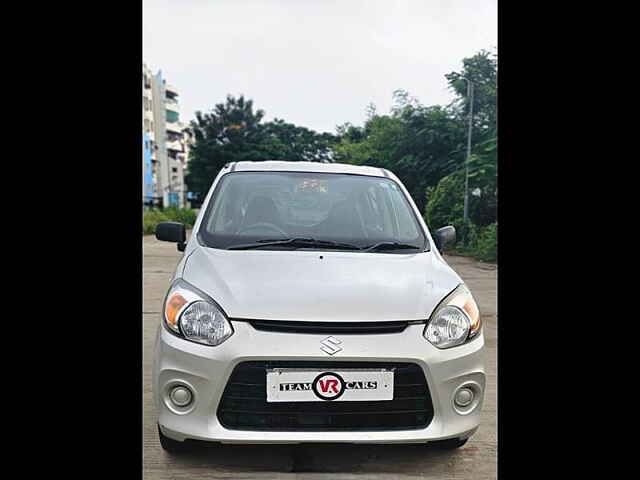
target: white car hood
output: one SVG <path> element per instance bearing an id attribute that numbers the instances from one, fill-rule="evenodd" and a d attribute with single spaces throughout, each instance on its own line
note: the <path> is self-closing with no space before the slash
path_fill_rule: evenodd
<path id="1" fill-rule="evenodd" d="M 198 245 L 187 259 L 182 278 L 209 295 L 222 307 L 229 318 L 248 319 L 321 321 L 377 321 L 426 319 L 441 300 L 461 282 L 459 276 L 446 264 L 430 252 L 415 254 L 398 254 L 313 251 L 224 250 L 207 248 Z"/>

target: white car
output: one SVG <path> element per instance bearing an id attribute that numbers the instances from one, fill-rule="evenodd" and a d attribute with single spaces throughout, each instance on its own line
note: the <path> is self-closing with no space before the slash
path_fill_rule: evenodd
<path id="1" fill-rule="evenodd" d="M 188 243 L 183 224 L 169 222 L 158 225 L 156 238 L 176 242 L 183 253 L 166 296 L 154 351 L 153 385 L 161 445 L 170 453 L 186 449 L 192 442 L 255 443 L 346 442 L 355 443 L 436 443 L 447 448 L 461 447 L 478 428 L 485 386 L 484 341 L 478 306 L 462 280 L 446 263 L 437 249 L 455 238 L 454 227 L 443 227 L 432 236 L 406 189 L 393 173 L 379 168 L 329 163 L 268 161 L 229 163 L 217 176 L 204 200 Z"/>

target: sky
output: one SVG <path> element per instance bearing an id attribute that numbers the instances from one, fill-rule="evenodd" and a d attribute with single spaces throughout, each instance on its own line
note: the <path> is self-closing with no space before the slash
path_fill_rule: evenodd
<path id="1" fill-rule="evenodd" d="M 218 103 L 224 103 L 227 94 L 253 99 L 255 107 L 266 111 L 265 120 L 277 118 L 321 132 L 335 133 L 336 126 L 348 122 L 361 126 L 366 119 L 366 106 L 373 102 L 380 114 L 388 113 L 392 103 L 393 90 L 403 88 L 425 105 L 447 105 L 453 98 L 443 75 L 461 69 L 463 58 L 471 56 L 483 49 L 491 50 L 497 46 L 497 0 L 143 0 L 143 60 L 154 73 L 161 70 L 168 83 L 174 85 L 180 93 L 181 120 L 186 123 L 195 117 L 195 111 L 209 111 Z"/>

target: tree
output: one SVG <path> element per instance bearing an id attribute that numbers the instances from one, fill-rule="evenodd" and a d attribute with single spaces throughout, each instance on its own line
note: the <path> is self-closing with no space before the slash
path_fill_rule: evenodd
<path id="1" fill-rule="evenodd" d="M 463 69 L 458 72 L 452 72 L 446 75 L 450 87 L 457 95 L 450 109 L 462 120 L 467 121 L 469 102 L 467 95 L 466 82 L 461 77 L 469 78 L 474 85 L 473 102 L 473 116 L 472 155 L 469 163 L 469 181 L 470 191 L 476 193 L 469 198 L 476 207 L 470 214 L 471 221 L 480 228 L 497 222 L 497 54 L 482 49 L 478 54 L 463 60 Z M 460 162 L 460 170 L 464 169 L 464 162 Z"/>
<path id="2" fill-rule="evenodd" d="M 394 172 L 406 186 L 420 210 L 425 212 L 426 219 L 434 228 L 451 224 L 462 230 L 468 112 L 467 84 L 461 77 L 469 78 L 474 86 L 472 153 L 469 164 L 469 183 L 470 191 L 469 218 L 472 223 L 463 227 L 473 235 L 465 236 L 469 245 L 469 238 L 478 245 L 483 242 L 483 251 L 495 253 L 497 205 L 497 54 L 483 50 L 471 57 L 463 59 L 462 69 L 444 76 L 456 98 L 447 106 L 426 106 L 404 89 L 393 91 L 393 105 L 388 115 L 379 115 L 375 109 L 368 108 L 367 119 L 362 127 L 347 124 L 337 127 L 339 141 L 335 147 L 337 161 L 386 168 Z"/>
<path id="3" fill-rule="evenodd" d="M 474 133 L 479 134 L 477 144 L 496 136 L 497 120 L 497 54 L 484 50 L 471 57 L 463 59 L 463 69 L 458 72 L 451 72 L 445 75 L 451 89 L 457 96 L 451 106 L 456 115 L 466 120 L 468 111 L 467 84 L 461 77 L 469 79 L 473 83 L 474 91 L 473 95 L 474 101 Z"/>
<path id="4" fill-rule="evenodd" d="M 229 162 L 275 160 L 332 162 L 332 146 L 336 141 L 336 137 L 328 133 L 321 133 L 277 119 L 271 122 L 260 123 L 266 113 L 262 110 L 254 110 L 253 100 L 246 100 L 243 95 L 237 98 L 228 95 L 225 103 L 218 104 L 208 113 L 196 112 L 196 120 L 191 122 L 190 131 L 194 138 L 194 144 L 191 150 L 188 170 L 185 180 L 190 190 L 203 196 L 208 190 L 219 171 Z"/>
<path id="5" fill-rule="evenodd" d="M 478 153 L 472 156 L 470 163 L 470 169 L 469 178 L 471 190 L 477 194 L 478 200 L 478 207 L 472 220 L 476 224 L 480 226 L 486 226 L 497 221 L 497 197 L 498 193 L 497 184 L 497 138 L 495 137 L 484 142 L 478 146 Z"/>
<path id="6" fill-rule="evenodd" d="M 457 117 L 441 106 L 426 107 L 404 90 L 396 90 L 393 94 L 394 102 L 389 115 L 379 115 L 369 108 L 370 115 L 363 127 L 355 127 L 349 123 L 337 128 L 340 141 L 335 147 L 337 160 L 348 163 L 363 164 L 389 169 L 395 173 L 405 185 L 419 208 L 423 211 L 425 188 L 436 185 L 441 178 L 454 170 L 463 144 L 463 125 Z"/>
<path id="7" fill-rule="evenodd" d="M 265 159 L 262 147 L 264 134 L 258 125 L 266 113 L 262 110 L 254 111 L 252 100 L 245 100 L 244 95 L 237 98 L 228 95 L 225 103 L 218 104 L 208 113 L 196 112 L 196 119 L 190 123 L 190 130 L 194 138 L 194 144 L 190 152 L 190 158 L 188 170 L 185 179 L 190 191 L 204 195 L 220 170 L 226 163 L 244 160 L 256 161 Z"/>
<path id="8" fill-rule="evenodd" d="M 265 142 L 267 151 L 271 158 L 286 161 L 307 161 L 332 162 L 332 146 L 337 140 L 335 136 L 329 133 L 324 133 L 320 134 L 305 127 L 297 126 L 280 119 L 275 119 L 274 121 L 265 123 L 262 127 L 266 136 Z"/>
<path id="9" fill-rule="evenodd" d="M 441 178 L 456 170 L 464 142 L 464 131 L 463 124 L 445 108 L 438 106 L 427 107 L 418 104 L 406 106 L 399 115 L 404 127 L 401 135 L 398 139 L 398 147 L 393 156 L 398 160 L 394 166 L 396 173 L 411 193 L 422 212 L 424 208 L 424 193 L 426 188 L 435 186 Z"/>

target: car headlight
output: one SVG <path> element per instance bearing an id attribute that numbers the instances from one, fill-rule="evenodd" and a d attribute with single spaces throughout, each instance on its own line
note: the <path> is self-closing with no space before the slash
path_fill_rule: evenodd
<path id="1" fill-rule="evenodd" d="M 437 348 L 444 349 L 460 345 L 473 338 L 479 333 L 481 325 L 480 314 L 476 303 L 471 294 L 464 284 L 461 284 L 438 305 L 427 324 L 423 334 L 426 339 Z"/>
<path id="2" fill-rule="evenodd" d="M 205 345 L 215 346 L 221 344 L 233 334 L 233 328 L 218 305 L 209 297 L 200 290 L 181 279 L 177 279 L 172 285 L 165 300 L 163 312 L 164 325 L 172 332 L 188 340 Z"/>

